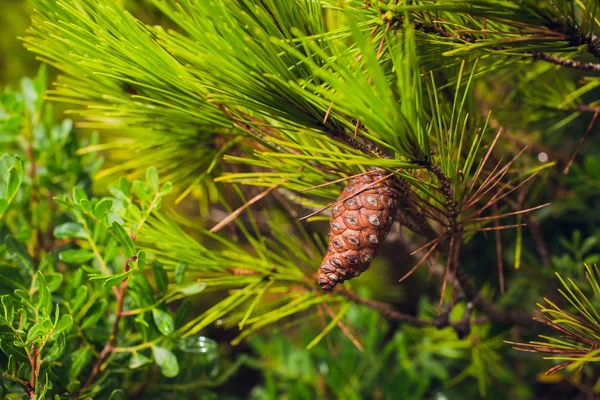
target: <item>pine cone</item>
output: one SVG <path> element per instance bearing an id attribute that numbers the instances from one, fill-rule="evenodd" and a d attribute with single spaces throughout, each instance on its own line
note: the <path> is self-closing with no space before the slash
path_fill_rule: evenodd
<path id="1" fill-rule="evenodd" d="M 358 276 L 368 268 L 395 221 L 399 198 L 401 193 L 393 177 L 380 181 L 361 192 L 367 186 L 385 177 L 385 171 L 364 175 L 349 180 L 338 200 L 345 200 L 332 208 L 332 219 L 330 225 L 330 240 L 328 250 L 319 269 L 318 282 L 322 289 L 330 292 L 337 284 Z"/>

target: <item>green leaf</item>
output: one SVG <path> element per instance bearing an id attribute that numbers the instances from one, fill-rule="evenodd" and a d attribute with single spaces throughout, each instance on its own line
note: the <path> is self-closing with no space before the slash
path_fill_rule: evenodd
<path id="1" fill-rule="evenodd" d="M 129 271 L 119 274 L 107 276 L 103 275 L 91 275 L 89 280 L 101 281 L 104 287 L 111 287 L 116 285 L 120 283 L 129 277 L 135 270 L 129 270 Z"/>
<path id="2" fill-rule="evenodd" d="M 126 398 L 125 392 L 124 391 L 120 389 L 116 389 L 115 391 L 114 389 L 110 395 L 108 400 L 125 400 Z"/>
<path id="3" fill-rule="evenodd" d="M 18 265 L 22 269 L 32 274 L 34 273 L 34 266 L 33 261 L 31 257 L 24 246 L 10 235 L 5 238 L 5 243 L 8 253 L 11 257 Z"/>
<path id="4" fill-rule="evenodd" d="M 49 315 L 52 310 L 52 302 L 51 293 L 47 285 L 45 276 L 39 270 L 36 275 L 37 279 L 38 300 L 37 304 L 38 314 L 43 313 Z"/>
<path id="5" fill-rule="evenodd" d="M 43 356 L 43 362 L 50 362 L 59 360 L 62 356 L 64 352 L 66 345 L 65 335 L 62 333 L 57 335 L 52 335 L 54 338 L 54 343 Z"/>
<path id="6" fill-rule="evenodd" d="M 90 204 L 89 199 L 87 195 L 82 188 L 77 186 L 73 188 L 73 197 L 74 203 L 80 206 L 83 210 L 88 211 L 90 208 Z"/>
<path id="7" fill-rule="evenodd" d="M 136 304 L 139 308 L 150 307 L 156 303 L 156 297 L 154 293 L 154 290 L 148 281 L 144 274 L 138 273 L 140 274 L 133 274 L 130 279 L 128 283 L 128 291 Z"/>
<path id="8" fill-rule="evenodd" d="M 73 319 L 71 315 L 65 314 L 61 315 L 57 323 L 56 324 L 52 333 L 52 338 L 56 335 L 69 333 L 72 327 L 73 323 Z"/>
<path id="9" fill-rule="evenodd" d="M 8 199 L 0 198 L 0 217 L 3 216 L 4 212 L 8 209 L 8 205 L 9 205 Z"/>
<path id="10" fill-rule="evenodd" d="M 20 171 L 16 168 L 11 168 L 9 171 L 9 175 L 8 179 L 7 190 L 9 197 L 11 197 L 16 193 L 20 186 L 21 185 L 23 176 L 21 171 Z"/>
<path id="11" fill-rule="evenodd" d="M 150 358 L 145 356 L 138 352 L 134 352 L 136 353 L 133 353 L 129 361 L 129 368 L 132 369 L 136 369 L 144 365 L 146 365 L 152 362 Z"/>
<path id="12" fill-rule="evenodd" d="M 57 239 L 83 239 L 87 237 L 86 232 L 81 224 L 74 222 L 68 222 L 58 226 L 54 230 L 54 237 Z"/>
<path id="13" fill-rule="evenodd" d="M 153 261 L 152 266 L 152 272 L 157 286 L 159 290 L 163 295 L 167 293 L 168 287 L 168 278 L 166 273 L 163 267 L 159 262 Z"/>
<path id="14" fill-rule="evenodd" d="M 82 347 L 72 353 L 70 358 L 71 360 L 71 365 L 69 369 L 68 376 L 71 381 L 75 380 L 80 374 L 82 370 L 89 362 L 91 358 L 92 354 L 90 350 L 86 347 Z"/>
<path id="15" fill-rule="evenodd" d="M 159 191 L 159 179 L 158 172 L 156 168 L 157 167 L 151 167 L 147 170 L 146 175 L 146 179 L 148 183 L 151 190 L 155 193 Z"/>
<path id="16" fill-rule="evenodd" d="M 175 269 L 174 278 L 175 283 L 179 285 L 183 282 L 187 268 L 187 264 L 185 263 L 179 263 L 176 267 Z"/>
<path id="17" fill-rule="evenodd" d="M 15 315 L 15 307 L 18 306 L 18 302 L 10 295 L 4 295 L 0 297 L 0 302 L 2 305 L 3 313 L 5 320 L 8 325 L 12 325 Z"/>
<path id="18" fill-rule="evenodd" d="M 199 293 L 203 291 L 207 286 L 206 282 L 197 282 L 190 285 L 183 287 L 177 289 L 177 291 L 183 294 L 191 296 Z"/>
<path id="19" fill-rule="evenodd" d="M 88 291 L 88 287 L 86 286 L 80 286 L 76 289 L 76 293 L 75 295 L 70 301 L 70 309 L 73 313 L 74 312 L 78 311 L 83 305 L 87 299 Z"/>
<path id="20" fill-rule="evenodd" d="M 52 310 L 52 296 L 50 291 L 48 287 L 44 285 L 44 287 L 40 289 L 38 295 L 39 295 L 38 302 L 38 313 L 44 313 L 49 314 Z"/>
<path id="21" fill-rule="evenodd" d="M 167 349 L 162 347 L 152 347 L 152 350 L 156 364 L 158 365 L 162 373 L 165 377 L 172 378 L 179 374 L 179 365 L 176 357 L 174 353 Z"/>
<path id="22" fill-rule="evenodd" d="M 60 284 L 61 285 L 63 280 L 63 276 L 62 274 L 57 272 L 52 272 L 54 273 L 46 273 L 45 276 L 47 284 L 47 286 L 51 293 L 53 293 L 60 288 Z"/>
<path id="23" fill-rule="evenodd" d="M 139 199 L 140 200 L 144 202 L 149 202 L 152 200 L 153 196 L 150 191 L 150 189 L 146 183 L 137 180 L 133 182 L 133 190 L 135 194 Z"/>
<path id="24" fill-rule="evenodd" d="M 31 327 L 27 333 L 27 338 L 26 340 L 28 344 L 43 336 L 49 335 L 51 330 L 53 327 L 51 321 L 47 318 L 40 320 Z"/>
<path id="25" fill-rule="evenodd" d="M 167 195 L 171 193 L 173 189 L 173 186 L 171 182 L 166 182 L 162 187 L 159 192 L 158 195 L 162 197 Z"/>
<path id="26" fill-rule="evenodd" d="M 111 230 L 115 236 L 115 237 L 123 249 L 125 254 L 127 258 L 135 256 L 136 252 L 135 251 L 135 246 L 132 240 L 121 225 L 115 221 L 111 226 Z"/>
<path id="27" fill-rule="evenodd" d="M 152 311 L 153 318 L 156 325 L 158 329 L 163 335 L 167 336 L 173 333 L 175 328 L 173 318 L 169 313 L 159 309 L 155 308 Z"/>
<path id="28" fill-rule="evenodd" d="M 93 212 L 97 219 L 103 220 L 108 214 L 112 207 L 113 203 L 113 201 L 109 199 L 101 199 L 96 205 Z"/>
<path id="29" fill-rule="evenodd" d="M 95 303 L 86 314 L 81 325 L 81 329 L 86 329 L 91 327 L 95 325 L 102 317 L 107 307 L 107 299 L 102 299 Z"/>
<path id="30" fill-rule="evenodd" d="M 191 300 L 186 299 L 177 309 L 176 314 L 174 320 L 175 326 L 178 328 L 182 326 L 186 320 L 191 310 L 192 304 Z"/>
<path id="31" fill-rule="evenodd" d="M 81 385 L 81 384 L 80 380 L 75 379 L 71 379 L 69 383 L 67 384 L 66 388 L 69 393 L 75 393 L 79 392 Z"/>
<path id="32" fill-rule="evenodd" d="M 17 339 L 16 337 L 12 338 L 6 337 L 7 336 L 1 337 L 0 335 L 0 349 L 8 356 L 12 355 L 16 361 L 24 362 L 28 362 L 29 360 L 25 351 L 22 347 L 16 346 Z"/>
<path id="33" fill-rule="evenodd" d="M 142 270 L 145 268 L 146 262 L 146 252 L 142 250 L 139 250 L 137 254 L 137 265 L 140 270 Z"/>
<path id="34" fill-rule="evenodd" d="M 94 258 L 95 256 L 93 252 L 89 250 L 81 249 L 69 249 L 71 250 L 66 250 L 59 253 L 59 259 L 64 262 L 74 264 L 82 264 Z"/>

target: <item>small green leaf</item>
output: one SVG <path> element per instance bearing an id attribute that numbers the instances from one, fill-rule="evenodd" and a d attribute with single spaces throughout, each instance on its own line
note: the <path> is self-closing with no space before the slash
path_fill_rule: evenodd
<path id="1" fill-rule="evenodd" d="M 113 201 L 109 199 L 101 199 L 96 205 L 93 212 L 96 217 L 97 218 L 101 220 L 105 218 L 108 214 L 110 210 L 112 207 Z"/>
<path id="2" fill-rule="evenodd" d="M 17 337 L 11 338 L 5 336 L 0 338 L 0 348 L 7 356 L 12 355 L 16 361 L 24 362 L 28 362 L 29 360 L 25 351 L 23 348 L 15 345 L 17 341 Z"/>
<path id="3" fill-rule="evenodd" d="M 89 210 L 89 206 L 90 206 L 88 197 L 84 190 L 80 187 L 79 188 L 78 186 L 73 188 L 73 199 L 75 204 L 79 205 L 82 209 L 87 210 Z"/>
<path id="4" fill-rule="evenodd" d="M 113 222 L 111 229 L 117 240 L 123 249 L 126 257 L 133 257 L 135 254 L 135 246 L 132 240 L 121 225 L 117 222 Z"/>
<path id="5" fill-rule="evenodd" d="M 191 310 L 192 304 L 191 300 L 186 299 L 177 309 L 176 314 L 174 320 L 175 326 L 178 328 L 182 326 L 186 320 Z"/>
<path id="6" fill-rule="evenodd" d="M 139 273 L 132 275 L 128 283 L 128 292 L 131 296 L 138 307 L 142 308 L 152 306 L 157 300 L 155 295 L 154 290 L 148 281 L 144 274 Z"/>
<path id="7" fill-rule="evenodd" d="M 66 388 L 69 393 L 75 393 L 79 392 L 81 385 L 81 384 L 80 380 L 74 379 L 73 379 L 67 384 Z"/>
<path id="8" fill-rule="evenodd" d="M 0 199 L 0 215 L 1 217 L 8 208 L 8 204 L 9 204 L 7 199 L 1 198 Z"/>
<path id="9" fill-rule="evenodd" d="M 168 287 L 168 278 L 166 273 L 162 265 L 155 261 L 152 264 L 152 272 L 157 286 L 159 290 L 163 295 L 167 293 Z"/>
<path id="10" fill-rule="evenodd" d="M 62 334 L 55 335 L 53 334 L 54 339 L 54 343 L 48 350 L 43 357 L 44 362 L 56 361 L 60 359 L 64 352 L 66 344 L 65 335 L 61 333 Z"/>
<path id="11" fill-rule="evenodd" d="M 5 320 L 8 325 L 12 325 L 13 320 L 15 315 L 15 308 L 18 304 L 16 300 L 15 301 L 11 295 L 4 295 L 0 297 L 0 302 L 3 308 L 3 313 Z"/>
<path id="12" fill-rule="evenodd" d="M 5 238 L 5 243 L 8 253 L 11 257 L 18 265 L 18 266 L 31 274 L 35 273 L 34 272 L 34 266 L 33 261 L 31 257 L 24 246 L 19 242 L 10 235 Z"/>
<path id="13" fill-rule="evenodd" d="M 136 352 L 132 354 L 132 355 L 129 362 L 129 368 L 132 369 L 136 369 L 153 361 L 150 358 L 145 356 L 138 352 Z"/>
<path id="14" fill-rule="evenodd" d="M 104 287 L 111 287 L 116 285 L 120 283 L 129 277 L 135 270 L 130 270 L 126 272 L 119 274 L 107 276 L 103 275 L 94 275 L 90 276 L 90 280 L 102 281 Z"/>
<path id="15" fill-rule="evenodd" d="M 44 288 L 40 289 L 39 293 L 38 304 L 38 312 L 40 313 L 44 313 L 49 314 L 52 310 L 52 296 L 48 287 L 46 285 Z"/>
<path id="16" fill-rule="evenodd" d="M 61 273 L 55 272 L 51 272 L 53 273 L 46 273 L 45 276 L 48 288 L 50 291 L 52 293 L 59 289 L 61 284 L 62 284 L 63 279 L 63 275 Z"/>
<path id="17" fill-rule="evenodd" d="M 54 237 L 57 239 L 74 239 L 76 238 L 83 239 L 87 237 L 87 235 L 82 225 L 78 223 L 74 222 L 68 222 L 58 226 L 54 230 Z"/>
<path id="18" fill-rule="evenodd" d="M 162 373 L 165 377 L 172 378 L 179 374 L 179 365 L 176 357 L 174 353 L 167 349 L 162 347 L 152 347 L 154 358 Z"/>
<path id="19" fill-rule="evenodd" d="M 171 193 L 173 189 L 173 186 L 171 182 L 166 182 L 162 187 L 159 192 L 158 195 L 162 197 L 167 195 Z"/>
<path id="20" fill-rule="evenodd" d="M 95 325 L 102 317 L 107 307 L 107 303 L 106 299 L 102 299 L 95 303 L 88 311 L 81 325 L 81 329 L 86 329 L 91 327 Z"/>
<path id="21" fill-rule="evenodd" d="M 189 296 L 197 294 L 203 291 L 207 286 L 206 282 L 197 282 L 190 285 L 183 287 L 177 289 L 177 291 L 181 293 Z"/>
<path id="22" fill-rule="evenodd" d="M 122 176 L 119 180 L 119 187 L 123 194 L 127 196 L 128 198 L 131 194 L 131 185 L 130 181 L 123 177 Z"/>
<path id="23" fill-rule="evenodd" d="M 145 268 L 146 262 L 146 252 L 142 250 L 139 250 L 137 254 L 137 265 L 140 270 L 142 270 Z"/>
<path id="24" fill-rule="evenodd" d="M 20 186 L 23 178 L 22 169 L 12 168 L 9 171 L 7 190 L 8 197 L 12 197 L 16 193 Z"/>
<path id="25" fill-rule="evenodd" d="M 126 398 L 126 396 L 123 390 L 119 389 L 116 389 L 115 391 L 114 389 L 110 395 L 108 400 L 125 400 Z"/>
<path id="26" fill-rule="evenodd" d="M 185 263 L 179 263 L 176 267 L 175 269 L 174 278 L 175 283 L 179 285 L 183 282 L 187 268 L 187 264 Z"/>
<path id="27" fill-rule="evenodd" d="M 59 259 L 66 263 L 77 264 L 82 264 L 94 258 L 95 255 L 92 251 L 83 249 L 69 249 L 71 250 L 66 250 L 59 253 Z"/>
<path id="28" fill-rule="evenodd" d="M 49 332 L 44 330 L 44 326 L 41 322 L 37 322 L 32 326 L 31 327 L 27 333 L 27 338 L 25 342 L 30 343 Z"/>
<path id="29" fill-rule="evenodd" d="M 172 317 L 169 313 L 159 309 L 155 308 L 152 311 L 153 318 L 156 325 L 158 329 L 163 335 L 167 336 L 173 333 L 174 329 L 174 322 Z"/>
<path id="30" fill-rule="evenodd" d="M 76 293 L 75 295 L 70 301 L 70 309 L 73 313 L 74 312 L 78 311 L 83 305 L 87 299 L 88 290 L 87 286 L 80 286 L 76 289 Z"/>
<path id="31" fill-rule="evenodd" d="M 153 196 L 150 191 L 150 189 L 148 185 L 143 182 L 137 180 L 133 182 L 133 190 L 136 196 L 142 201 L 149 202 L 152 200 Z"/>
<path id="32" fill-rule="evenodd" d="M 73 324 L 73 319 L 71 315 L 65 314 L 61 316 L 60 317 L 53 330 L 52 334 L 53 338 L 56 335 L 64 333 L 65 334 L 69 333 Z"/>
<path id="33" fill-rule="evenodd" d="M 158 192 L 159 188 L 159 178 L 158 173 L 156 167 L 149 167 L 146 173 L 146 179 L 149 185 L 151 190 L 155 193 Z"/>
<path id="34" fill-rule="evenodd" d="M 68 376 L 71 381 L 77 378 L 80 374 L 82 370 L 88 363 L 92 355 L 91 351 L 86 347 L 82 347 L 77 350 L 71 354 L 71 365 L 69 369 Z"/>

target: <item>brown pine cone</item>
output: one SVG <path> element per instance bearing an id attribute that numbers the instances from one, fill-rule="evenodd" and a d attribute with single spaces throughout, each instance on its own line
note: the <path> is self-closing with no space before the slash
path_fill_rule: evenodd
<path id="1" fill-rule="evenodd" d="M 364 188 L 386 176 L 384 171 L 377 172 L 360 176 L 349 180 L 338 200 L 345 200 L 332 208 L 332 219 L 330 223 L 330 240 L 328 250 L 319 269 L 318 282 L 323 290 L 330 291 L 339 283 L 357 277 L 369 267 L 371 262 L 378 252 L 381 244 L 389 232 L 395 220 L 400 193 L 393 177 L 380 181 L 361 192 Z"/>

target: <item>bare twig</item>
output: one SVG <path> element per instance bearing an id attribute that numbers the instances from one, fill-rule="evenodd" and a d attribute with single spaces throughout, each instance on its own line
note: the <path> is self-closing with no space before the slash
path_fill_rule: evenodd
<path id="1" fill-rule="evenodd" d="M 541 60 L 565 67 L 583 70 L 586 71 L 600 72 L 600 64 L 593 63 L 589 62 L 583 62 L 576 60 L 568 59 L 560 57 L 546 53 L 540 52 L 534 52 L 531 57 L 535 60 Z"/>
<path id="2" fill-rule="evenodd" d="M 126 292 L 128 279 L 126 279 L 121 282 L 116 298 L 116 302 L 115 319 L 113 323 L 110 335 L 105 345 L 99 354 L 86 383 L 80 388 L 80 393 L 84 393 L 85 391 L 95 380 L 100 371 L 100 369 L 105 360 L 112 351 L 114 343 L 118 334 L 119 324 L 122 316 L 123 302 Z M 128 272 L 130 268 L 129 262 L 137 260 L 135 256 L 129 259 L 125 265 L 124 272 Z"/>

